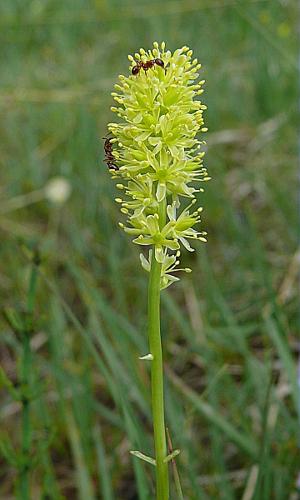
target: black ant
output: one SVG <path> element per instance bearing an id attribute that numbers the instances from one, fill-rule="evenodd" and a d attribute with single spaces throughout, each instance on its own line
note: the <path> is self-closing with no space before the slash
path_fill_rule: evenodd
<path id="1" fill-rule="evenodd" d="M 152 59 L 145 62 L 141 61 L 137 61 L 135 66 L 132 69 L 132 74 L 137 76 L 142 68 L 145 72 L 146 73 L 149 69 L 154 67 L 154 65 L 156 65 L 162 68 L 165 68 L 163 60 L 158 58 L 154 58 L 156 59 Z"/>
<path id="2" fill-rule="evenodd" d="M 115 160 L 113 153 L 111 139 L 110 137 L 103 137 L 103 139 L 105 139 L 104 145 L 104 149 L 105 155 L 104 161 L 107 165 L 110 170 L 115 170 L 115 171 L 119 170 L 118 166 L 114 164 Z"/>

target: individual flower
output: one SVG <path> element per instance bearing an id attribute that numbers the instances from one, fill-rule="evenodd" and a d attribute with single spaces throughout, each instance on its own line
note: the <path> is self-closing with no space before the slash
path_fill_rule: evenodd
<path id="1" fill-rule="evenodd" d="M 180 251 L 177 251 L 176 254 L 170 255 L 165 251 L 162 258 L 161 281 L 161 290 L 166 288 L 176 281 L 179 281 L 179 278 L 169 273 L 173 273 L 181 271 L 188 273 L 192 272 L 190 268 L 181 268 L 183 269 L 178 268 L 179 262 Z M 150 250 L 148 259 L 142 254 L 140 254 L 140 258 L 142 267 L 148 272 L 150 272 L 151 266 L 152 254 L 152 250 Z"/>

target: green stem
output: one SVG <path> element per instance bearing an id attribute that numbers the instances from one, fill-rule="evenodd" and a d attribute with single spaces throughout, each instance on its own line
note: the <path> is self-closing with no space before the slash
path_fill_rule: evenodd
<path id="1" fill-rule="evenodd" d="M 156 496 L 157 500 L 169 500 L 169 489 L 168 466 L 163 460 L 167 455 L 166 436 L 164 414 L 163 370 L 163 361 L 160 328 L 160 290 L 161 264 L 156 261 L 155 256 L 154 247 L 153 249 L 148 291 L 148 330 L 150 351 L 153 357 L 151 364 L 152 407 L 154 436 L 156 465 Z M 164 225 L 165 213 L 165 203 L 162 203 L 159 210 L 161 227 Z"/>
<path id="2" fill-rule="evenodd" d="M 20 485 L 19 498 L 23 500 L 27 500 L 30 498 L 29 487 L 30 452 L 31 438 L 30 413 L 30 403 L 28 394 L 29 382 L 29 373 L 31 361 L 30 339 L 28 332 L 23 332 L 23 349 L 21 371 L 21 381 L 23 393 L 22 404 L 22 462 L 20 472 Z"/>
<path id="3" fill-rule="evenodd" d="M 30 456 L 31 440 L 32 436 L 30 416 L 30 395 L 29 393 L 31 384 L 32 356 L 30 344 L 30 340 L 33 318 L 34 304 L 36 293 L 36 288 L 38 271 L 38 267 L 34 261 L 32 265 L 29 281 L 27 301 L 27 316 L 25 320 L 24 330 L 22 333 L 22 345 L 23 349 L 21 362 L 20 373 L 21 386 L 23 391 L 22 400 L 22 462 L 20 471 L 19 492 L 19 498 L 23 500 L 30 500 Z"/>

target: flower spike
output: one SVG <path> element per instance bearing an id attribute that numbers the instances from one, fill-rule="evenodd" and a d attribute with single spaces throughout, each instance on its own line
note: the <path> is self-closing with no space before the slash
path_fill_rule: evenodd
<path id="1" fill-rule="evenodd" d="M 204 191 L 201 183 L 211 180 L 203 163 L 202 141 L 197 137 L 208 130 L 204 125 L 203 114 L 206 107 L 199 99 L 203 91 L 204 80 L 197 81 L 201 65 L 193 58 L 191 50 L 185 46 L 171 53 L 163 44 L 154 43 L 152 49 L 147 51 L 141 48 L 134 56 L 128 56 L 130 64 L 128 77 L 121 75 L 112 95 L 116 103 L 112 110 L 119 118 L 118 123 L 109 123 L 110 142 L 115 168 L 110 170 L 112 177 L 118 180 L 117 186 L 122 192 L 122 198 L 116 198 L 122 213 L 127 217 L 127 224 L 120 224 L 124 231 L 134 236 L 134 243 L 147 246 L 153 246 L 155 258 L 163 266 L 161 285 L 163 289 L 179 279 L 171 274 L 179 259 L 171 253 L 177 251 L 182 244 L 188 251 L 194 251 L 188 240 L 206 241 L 205 232 L 196 230 L 194 226 L 201 222 L 200 215 L 202 209 L 190 210 L 196 202 L 195 195 Z M 167 208 L 168 219 L 163 226 L 159 220 L 159 207 L 163 202 Z M 180 203 L 183 198 L 191 198 L 191 204 L 180 211 Z M 142 264 L 145 269 L 150 270 L 150 262 L 145 257 L 141 257 Z"/>

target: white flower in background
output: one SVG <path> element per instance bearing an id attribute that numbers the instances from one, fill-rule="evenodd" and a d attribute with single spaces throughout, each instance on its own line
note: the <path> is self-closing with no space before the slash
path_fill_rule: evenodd
<path id="1" fill-rule="evenodd" d="M 65 177 L 58 176 L 49 180 L 44 189 L 45 195 L 48 200 L 53 203 L 58 205 L 62 204 L 66 202 L 70 196 L 71 192 L 71 186 L 69 182 Z"/>

